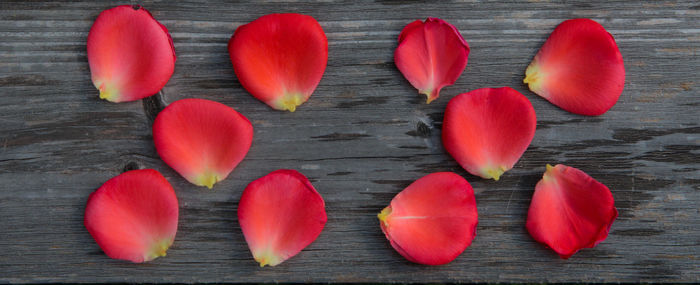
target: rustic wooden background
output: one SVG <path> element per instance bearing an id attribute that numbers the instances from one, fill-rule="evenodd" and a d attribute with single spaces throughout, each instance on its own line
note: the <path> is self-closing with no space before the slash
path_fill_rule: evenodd
<path id="1" fill-rule="evenodd" d="M 0 3 L 0 282 L 359 282 L 497 282 L 700 281 L 700 158 L 699 91 L 700 3 L 693 1 L 612 1 L 563 3 L 544 1 L 502 3 L 462 1 L 380 1 L 342 2 L 273 1 L 234 3 L 175 1 L 147 1 L 139 2 L 171 31 L 178 58 L 175 73 L 159 97 L 119 105 L 101 100 L 91 83 L 85 44 L 89 29 L 99 12 L 118 4 L 113 2 L 19 1 Z M 329 39 L 329 60 L 325 75 L 311 99 L 294 113 L 274 111 L 248 94 L 234 76 L 225 46 L 235 27 L 272 12 L 295 12 L 313 15 L 322 25 Z M 595 18 L 614 35 L 624 57 L 627 73 L 625 89 L 617 105 L 600 117 L 586 117 L 567 113 L 528 91 L 522 81 L 526 67 L 554 27 L 566 18 Z M 160 170 L 175 187 L 181 207 L 180 228 L 168 256 L 146 264 L 133 264 L 106 258 L 82 224 L 87 196 L 109 178 L 134 167 Z M 480 219 L 475 242 L 451 264 L 435 267 L 412 265 L 393 250 L 381 232 L 375 216 L 393 196 L 417 178 L 436 171 L 453 171 L 467 178 L 475 189 Z M 496 183 L 467 174 L 445 152 L 439 139 L 443 112 L 450 97 L 476 88 L 511 86 L 526 95 L 537 110 L 538 126 L 534 141 L 517 165 Z M 152 143 L 151 122 L 159 107 L 179 99 L 196 97 L 215 100 L 233 107 L 251 120 L 255 129 L 254 143 L 247 157 L 227 179 L 210 190 L 187 183 L 159 159 Z M 308 176 L 327 202 L 328 224 L 318 239 L 300 254 L 275 268 L 259 268 L 249 253 L 236 219 L 237 201 L 247 183 L 278 168 L 296 169 Z M 531 195 L 547 164 L 561 163 L 580 168 L 611 188 L 620 214 L 606 240 L 594 249 L 585 249 L 568 260 L 560 260 L 555 253 L 532 240 L 524 226 Z M 404 24 L 431 16 L 446 19 L 459 29 L 471 47 L 468 66 L 455 85 L 443 89 L 440 98 L 428 106 L 398 71 L 392 61 L 397 37 Z"/>

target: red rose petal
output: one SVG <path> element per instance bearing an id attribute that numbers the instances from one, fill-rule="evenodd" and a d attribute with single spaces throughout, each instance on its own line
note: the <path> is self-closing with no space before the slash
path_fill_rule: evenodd
<path id="1" fill-rule="evenodd" d="M 526 76 L 524 82 L 529 84 L 530 90 L 563 109 L 570 112 L 583 115 L 595 116 L 603 114 L 616 103 L 624 88 L 625 72 L 622 56 L 612 35 L 607 32 L 599 23 L 589 19 L 573 19 L 562 22 L 552 33 L 526 70 Z"/>
<path id="2" fill-rule="evenodd" d="M 153 125 L 153 136 L 156 149 L 162 160 L 190 182 L 196 185 L 212 188 L 215 183 L 224 180 L 229 174 L 244 158 L 252 144 L 253 128 L 248 119 L 233 109 L 221 103 L 202 99 L 183 99 L 172 103 L 159 113 Z"/>
<path id="3" fill-rule="evenodd" d="M 177 231 L 178 221 L 178 203 L 174 190 L 168 182 L 158 171 L 151 169 L 128 171 L 107 181 L 98 189 L 90 195 L 85 212 L 84 224 L 89 232 L 101 248 L 110 258 L 128 260 L 138 263 L 148 261 L 166 255 L 166 250 L 172 245 Z"/>
<path id="4" fill-rule="evenodd" d="M 618 215 L 611 192 L 606 186 L 595 180 L 579 169 L 559 164 L 554 167 L 548 165 L 542 179 L 537 183 L 528 214 L 526 227 L 535 240 L 548 246 L 558 253 L 564 259 L 568 258 L 582 248 L 592 248 L 605 239 L 613 222 Z"/>
<path id="5" fill-rule="evenodd" d="M 417 263 L 429 265 L 438 265 L 451 262 L 469 246 L 475 236 L 478 222 L 478 215 L 473 190 L 469 183 L 459 175 L 449 172 L 441 172 L 427 175 L 417 180 L 393 198 L 389 206 L 384 209 L 378 216 L 382 230 L 393 247 L 403 256 L 410 261 Z"/>
<path id="6" fill-rule="evenodd" d="M 447 106 L 444 117 L 442 132 L 442 138 L 443 144 L 448 153 L 467 171 L 482 178 L 498 180 L 503 173 L 512 168 L 525 151 L 533 139 L 536 127 L 536 117 L 534 109 L 526 97 L 510 87 L 484 88 L 461 94 L 451 99 Z"/>
<path id="7" fill-rule="evenodd" d="M 410 83 L 422 94 L 427 95 L 427 104 L 437 98 L 442 87 L 454 84 L 467 65 L 469 46 L 457 29 L 446 21 L 436 18 L 429 18 L 424 22 L 417 20 L 407 25 L 402 31 L 399 37 L 399 44 L 395 52 L 395 62 L 398 68 Z"/>
<path id="8" fill-rule="evenodd" d="M 325 70 L 328 56 L 328 45 L 326 36 L 318 22 L 310 16 L 298 14 L 270 14 L 259 18 L 247 24 L 238 27 L 228 44 L 228 49 L 235 73 L 243 87 L 255 97 L 277 110 L 287 110 L 294 112 L 299 105 L 307 101 L 319 83 Z"/>
<path id="9" fill-rule="evenodd" d="M 238 217 L 242 231 L 255 260 L 260 263 L 261 267 L 266 265 L 275 266 L 297 254 L 316 239 L 321 232 L 327 220 L 324 201 L 305 176 L 294 170 L 277 170 L 250 183 L 243 192 L 238 208 Z"/>
<path id="10" fill-rule="evenodd" d="M 175 61 L 175 52 L 167 28 L 154 19 L 147 10 L 138 6 L 124 5 L 103 11 L 98 17 L 90 30 L 87 41 L 87 54 L 94 86 L 100 91 L 100 98 L 115 102 L 133 101 L 156 94 L 161 90 L 173 74 Z"/>

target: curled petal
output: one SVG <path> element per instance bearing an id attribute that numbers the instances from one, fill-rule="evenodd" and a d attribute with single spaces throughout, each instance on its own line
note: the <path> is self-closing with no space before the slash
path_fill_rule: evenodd
<path id="1" fill-rule="evenodd" d="M 529 85 L 530 90 L 563 109 L 570 112 L 583 115 L 595 116 L 603 114 L 615 104 L 623 91 L 625 78 L 625 70 L 622 56 L 612 35 L 605 30 L 599 23 L 589 19 L 571 19 L 563 22 L 557 26 L 528 67 L 524 81 Z"/>
<path id="2" fill-rule="evenodd" d="M 417 180 L 393 198 L 389 206 L 382 210 L 378 216 L 381 228 L 395 250 L 411 262 L 429 265 L 438 265 L 451 262 L 469 246 L 475 236 L 478 217 L 475 199 L 472 187 L 465 179 L 458 175 L 450 172 L 441 172 L 427 175 Z"/>
<path id="3" fill-rule="evenodd" d="M 244 191 L 239 203 L 238 212 L 238 218 L 243 233 L 254 258 L 262 267 L 266 265 L 275 266 L 297 254 L 316 239 L 321 232 L 327 220 L 324 201 L 305 176 L 294 170 L 277 170 L 250 183 Z"/>
<path id="4" fill-rule="evenodd" d="M 162 160 L 190 182 L 196 185 L 212 188 L 214 184 L 225 179 L 229 174 L 244 158 L 252 144 L 253 128 L 248 119 L 233 109 L 221 103 L 202 99 L 183 99 L 172 103 L 159 113 L 153 125 L 153 136 L 156 149 Z"/>
<path id="5" fill-rule="evenodd" d="M 100 98 L 114 102 L 132 101 L 153 95 L 163 88 L 173 73 L 176 57 L 171 38 L 167 28 L 154 19 L 147 10 L 139 6 L 124 5 L 103 11 L 98 17 L 90 30 L 87 41 L 87 52 L 93 84 L 100 91 Z"/>
<path id="6" fill-rule="evenodd" d="M 427 95 L 427 104 L 437 98 L 442 87 L 454 84 L 467 65 L 469 46 L 456 28 L 444 20 L 436 18 L 429 18 L 424 22 L 417 20 L 407 25 L 399 35 L 399 44 L 395 52 L 395 62 L 398 68 L 407 80 L 422 94 Z"/>
<path id="7" fill-rule="evenodd" d="M 247 24 L 238 27 L 228 44 L 228 49 L 235 73 L 243 87 L 255 97 L 277 110 L 287 110 L 294 112 L 298 106 L 307 101 L 321 80 L 326 67 L 328 55 L 328 43 L 325 34 L 320 25 L 313 17 L 299 14 L 270 14 L 259 18 Z"/>
<path id="8" fill-rule="evenodd" d="M 174 190 L 168 182 L 158 171 L 151 169 L 143 169 L 126 172 L 107 181 L 89 197 L 85 211 L 84 225 L 103 251 L 111 258 L 127 260 L 137 263 L 148 261 L 166 255 L 166 251 L 172 244 L 176 235 L 178 220 L 178 203 Z"/>
<path id="9" fill-rule="evenodd" d="M 467 171 L 482 178 L 498 180 L 502 174 L 512 168 L 528 147 L 533 139 L 536 127 L 536 117 L 534 109 L 526 97 L 510 87 L 484 88 L 461 94 L 451 99 L 446 108 L 443 124 L 442 137 L 443 144 L 448 153 Z"/>
<path id="10" fill-rule="evenodd" d="M 554 167 L 547 165 L 547 169 L 542 178 L 537 184 L 528 213 L 526 227 L 535 240 L 548 246 L 558 253 L 564 259 L 568 258 L 582 248 L 592 248 L 604 240 L 608 235 L 609 230 L 618 213 L 614 205 L 614 199 L 608 188 L 579 169 L 559 164 Z"/>

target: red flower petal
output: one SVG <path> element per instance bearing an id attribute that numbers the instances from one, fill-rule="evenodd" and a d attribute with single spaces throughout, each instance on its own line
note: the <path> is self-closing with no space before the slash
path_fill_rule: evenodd
<path id="1" fill-rule="evenodd" d="M 168 182 L 158 171 L 151 169 L 128 171 L 109 180 L 89 196 L 85 213 L 84 224 L 89 232 L 101 248 L 110 258 L 128 260 L 138 263 L 151 260 L 166 255 L 166 251 L 172 244 L 176 235 L 178 219 L 178 203 L 174 190 Z"/>
<path id="2" fill-rule="evenodd" d="M 382 230 L 393 247 L 403 256 L 410 261 L 417 263 L 429 265 L 438 265 L 451 262 L 469 246 L 475 236 L 478 217 L 475 198 L 472 187 L 465 179 L 458 175 L 450 172 L 441 172 L 427 175 L 417 180 L 393 198 L 389 206 L 384 209 L 378 216 Z"/>
<path id="3" fill-rule="evenodd" d="M 536 117 L 534 109 L 526 97 L 510 87 L 484 88 L 461 94 L 451 99 L 446 108 L 442 131 L 442 138 L 443 144 L 448 153 L 467 171 L 482 178 L 498 180 L 503 173 L 512 168 L 525 151 L 533 139 L 536 127 Z"/>
<path id="4" fill-rule="evenodd" d="M 616 103 L 624 88 L 625 71 L 622 57 L 613 37 L 598 23 L 589 19 L 573 19 L 562 22 L 549 37 L 527 69 L 524 82 L 529 84 L 530 90 L 563 109 L 570 112 L 583 115 L 595 116 L 603 114 Z"/>
<path id="5" fill-rule="evenodd" d="M 547 169 L 542 178 L 536 186 L 528 214 L 526 227 L 535 240 L 547 245 L 559 254 L 561 258 L 567 259 L 582 248 L 592 248 L 605 239 L 613 222 L 618 215 L 611 192 L 606 186 L 595 180 L 579 169 L 559 164 L 554 167 L 547 165 Z"/>
<path id="6" fill-rule="evenodd" d="M 190 182 L 199 186 L 206 186 L 211 189 L 215 183 L 224 180 L 229 174 L 244 158 L 252 144 L 253 128 L 248 119 L 228 106 L 217 102 L 201 99 L 183 99 L 172 103 L 159 113 L 153 125 L 153 137 L 157 152 L 162 160 Z"/>
<path id="7" fill-rule="evenodd" d="M 297 254 L 316 239 L 321 232 L 327 220 L 324 201 L 305 176 L 294 170 L 277 170 L 250 183 L 243 192 L 238 208 L 238 217 L 242 231 L 255 260 L 260 263 L 261 267 L 266 265 L 275 266 Z"/>
<path id="8" fill-rule="evenodd" d="M 175 53 L 167 28 L 154 19 L 148 11 L 138 6 L 124 5 L 103 11 L 98 17 L 90 30 L 87 41 L 87 53 L 94 86 L 100 91 L 100 98 L 115 102 L 133 101 L 156 94 L 167 83 L 174 71 Z"/>
<path id="9" fill-rule="evenodd" d="M 399 44 L 395 52 L 395 62 L 398 68 L 410 83 L 422 94 L 427 95 L 427 104 L 437 98 L 442 87 L 454 84 L 467 65 L 469 46 L 457 29 L 446 21 L 436 18 L 429 18 L 424 22 L 417 20 L 407 25 L 402 31 L 399 37 Z"/>
<path id="10" fill-rule="evenodd" d="M 328 56 L 328 45 L 326 36 L 318 22 L 310 16 L 298 14 L 270 14 L 259 18 L 247 24 L 238 27 L 228 44 L 228 49 L 235 73 L 243 87 L 255 97 L 277 110 L 287 110 L 294 112 L 299 105 L 307 101 L 319 83 L 325 70 Z"/>

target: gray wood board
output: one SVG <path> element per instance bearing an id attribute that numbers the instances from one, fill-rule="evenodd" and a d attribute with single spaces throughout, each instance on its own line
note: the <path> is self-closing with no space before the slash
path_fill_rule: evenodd
<path id="1" fill-rule="evenodd" d="M 420 1 L 332 2 L 281 1 L 234 3 L 175 1 L 145 1 L 140 3 L 171 31 L 178 58 L 175 72 L 160 97 L 150 101 L 168 103 L 183 98 L 204 98 L 230 105 L 250 119 L 256 132 L 249 154 L 227 179 L 210 190 L 189 184 L 157 157 L 150 132 L 153 105 L 142 101 L 117 104 L 101 101 L 91 83 L 85 47 L 88 30 L 100 11 L 118 4 L 109 2 L 16 1 L 0 4 L 0 282 L 310 282 L 557 282 L 700 281 L 698 259 L 700 252 L 700 160 L 699 91 L 700 4 L 692 1 L 612 1 L 563 3 L 544 1 L 502 3 L 449 1 L 436 3 Z M 294 113 L 273 111 L 247 93 L 235 77 L 227 54 L 227 42 L 236 27 L 262 15 L 276 12 L 296 12 L 312 15 L 322 24 L 329 41 L 329 63 L 323 78 L 311 99 Z M 526 67 L 554 27 L 563 20 L 582 17 L 596 19 L 614 35 L 624 57 L 627 75 L 625 89 L 618 103 L 602 117 L 586 117 L 567 113 L 527 90 L 522 81 Z M 167 256 L 144 265 L 108 259 L 83 227 L 83 212 L 88 195 L 110 178 L 133 167 L 159 169 L 177 190 L 181 211 L 179 232 Z M 375 215 L 404 187 L 427 173 L 451 170 L 465 177 L 475 189 L 479 212 L 478 233 L 472 245 L 451 264 L 433 267 L 410 264 L 392 249 L 380 229 Z M 445 104 L 457 94 L 482 87 L 511 86 L 526 96 L 536 108 L 538 123 L 534 141 L 517 165 L 497 182 L 468 175 L 444 150 L 439 136 Z M 236 218 L 237 202 L 245 185 L 279 167 L 296 169 L 308 176 L 327 202 L 328 222 L 320 237 L 300 254 L 274 268 L 259 268 L 249 253 Z M 547 164 L 563 163 L 583 170 L 611 188 L 620 214 L 604 243 L 563 260 L 529 236 L 524 226 L 531 195 Z M 393 57 L 397 36 L 406 23 L 431 16 L 446 19 L 459 29 L 471 46 L 468 66 L 455 85 L 444 88 L 439 99 L 428 106 L 395 67 Z"/>

